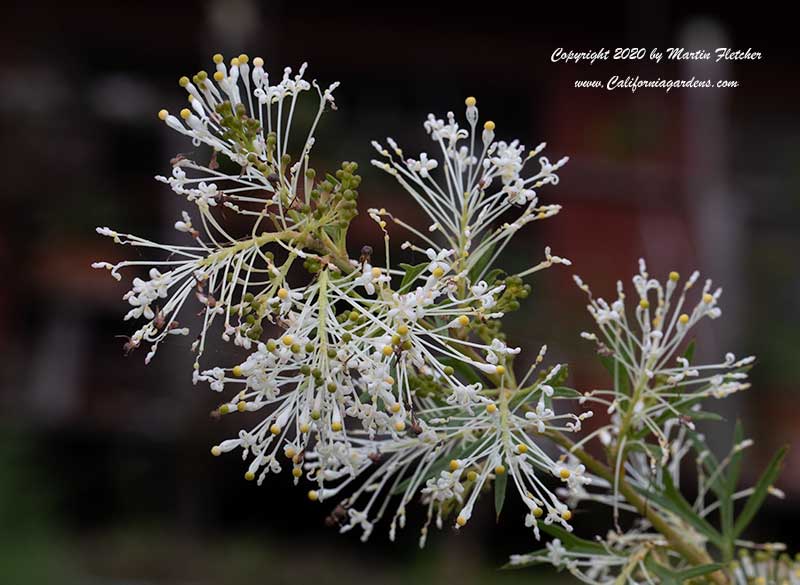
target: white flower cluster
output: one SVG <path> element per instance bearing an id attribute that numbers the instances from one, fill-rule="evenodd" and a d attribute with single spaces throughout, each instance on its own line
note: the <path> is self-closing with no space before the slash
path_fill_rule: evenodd
<path id="1" fill-rule="evenodd" d="M 394 155 L 375 144 L 389 162 L 372 162 L 393 175 L 434 222 L 425 234 L 382 210 L 369 210 L 386 239 L 385 267 L 379 267 L 368 245 L 355 260 L 347 252 L 347 227 L 354 214 L 360 179 L 355 162 L 320 180 L 309 163 L 316 126 L 327 106 L 335 108 L 332 93 L 337 83 L 324 90 L 288 69 L 273 86 L 260 58 L 236 57 L 226 66 L 221 55 L 214 55 L 215 72 L 180 78 L 191 104 L 176 117 L 162 110 L 158 118 L 209 152 L 205 165 L 180 155 L 174 161 L 171 176 L 158 178 L 189 203 L 194 212 L 184 212 L 174 227 L 190 245 L 162 244 L 106 228 L 97 230 L 118 243 L 162 252 L 165 260 L 94 264 L 119 278 L 121 268 L 149 268 L 149 279 L 136 278 L 125 298 L 133 307 L 125 318 L 145 320 L 127 344 L 129 350 L 149 342 L 148 362 L 167 334 L 190 332 L 177 324 L 179 315 L 201 311 L 193 379 L 226 396 L 218 414 L 241 413 L 258 422 L 210 449 L 215 456 L 238 449 L 248 463 L 245 479 L 259 482 L 288 466 L 296 484 L 303 478 L 311 482 L 310 500 L 338 502 L 329 520 L 344 532 L 359 527 L 365 540 L 394 501 L 390 535 L 406 523 L 406 506 L 419 499 L 428 510 L 420 541 L 424 545 L 429 524 L 462 526 L 470 520 L 477 499 L 489 484 L 503 496 L 509 480 L 527 508 L 525 523 L 537 533 L 540 521 L 570 530 L 571 510 L 547 483 L 560 483 L 572 493 L 589 481 L 583 466 L 550 457 L 536 438 L 552 430 L 574 432 L 591 413 L 558 415 L 560 365 L 540 372 L 544 347 L 526 375 L 518 381 L 511 363 L 521 349 L 505 344 L 497 321 L 528 293 L 520 278 L 555 264 L 570 264 L 546 249 L 544 261 L 511 278 L 489 273 L 511 237 L 525 224 L 557 214 L 560 206 L 539 204 L 538 189 L 559 182 L 556 172 L 567 160 L 552 164 L 540 154 L 544 144 L 529 152 L 517 141 L 496 141 L 494 123 L 486 122 L 480 132 L 475 98 L 466 99 L 467 128 L 460 128 L 451 112 L 445 121 L 431 116 L 423 125 L 441 151 L 441 162 L 424 153 L 407 159 L 393 140 L 387 139 Z M 421 265 L 392 267 L 389 256 L 387 216 L 419 239 L 402 247 L 427 259 Z M 320 103 L 295 159 L 288 149 L 299 97 L 314 87 Z M 206 339 L 216 322 L 221 339 L 232 343 L 241 356 L 230 365 L 200 366 Z M 500 216 L 516 205 L 522 210 L 513 223 L 498 224 Z M 241 221 L 224 221 L 225 214 L 250 221 L 242 233 Z M 310 275 L 298 276 L 299 259 Z M 526 173 L 532 159 L 537 159 L 535 172 Z"/>
<path id="2" fill-rule="evenodd" d="M 657 437 L 665 458 L 669 456 L 669 440 L 661 428 L 664 421 L 672 416 L 681 417 L 685 424 L 693 428 L 691 409 L 708 397 L 721 398 L 748 388 L 747 369 L 756 359 L 752 356 L 739 359 L 729 352 L 722 362 L 702 365 L 692 364 L 693 343 L 689 343 L 691 330 L 704 318 L 715 319 L 722 314 L 718 304 L 722 289 L 712 290 L 712 280 L 706 280 L 697 300 L 692 306 L 687 297 L 697 283 L 699 273 L 695 272 L 681 285 L 679 273 L 671 272 L 664 284 L 649 276 L 644 260 L 639 260 L 639 274 L 632 279 L 636 295 L 633 315 L 628 314 L 622 282 L 617 282 L 617 299 L 610 303 L 601 298 L 594 299 L 588 286 L 576 275 L 576 283 L 589 297 L 588 311 L 597 323 L 597 333 L 583 332 L 582 337 L 595 343 L 599 354 L 606 359 L 614 377 L 614 389 L 586 392 L 582 400 L 605 405 L 612 421 L 585 438 L 584 442 L 597 436 L 608 447 L 631 428 Z"/>

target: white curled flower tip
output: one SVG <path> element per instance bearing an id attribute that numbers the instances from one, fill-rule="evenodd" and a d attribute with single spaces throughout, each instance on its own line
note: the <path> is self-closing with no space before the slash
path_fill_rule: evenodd
<path id="1" fill-rule="evenodd" d="M 426 255 L 430 261 L 427 269 L 434 277 L 439 278 L 448 272 L 451 268 L 449 258 L 455 254 L 454 250 L 448 249 L 437 251 L 432 248 L 429 248 L 425 250 Z"/>
<path id="2" fill-rule="evenodd" d="M 540 399 L 537 404 L 535 410 L 526 412 L 525 417 L 530 423 L 536 427 L 537 432 L 541 434 L 545 432 L 546 428 L 546 422 L 553 418 L 555 414 L 553 410 L 547 406 L 544 400 Z"/>
<path id="3" fill-rule="evenodd" d="M 376 291 L 376 285 L 387 284 L 391 281 L 391 277 L 379 268 L 375 267 L 368 263 L 364 263 L 361 275 L 355 279 L 356 286 L 363 286 L 368 295 L 374 295 Z"/>
<path id="4" fill-rule="evenodd" d="M 498 142 L 495 152 L 496 156 L 491 157 L 489 161 L 494 168 L 499 174 L 504 185 L 508 185 L 518 179 L 523 164 L 522 155 L 525 148 L 518 140 L 514 140 L 510 144 L 503 141 Z"/>
<path id="5" fill-rule="evenodd" d="M 174 227 L 177 231 L 185 233 L 191 233 L 195 232 L 192 223 L 191 218 L 187 212 L 183 210 L 182 215 L 182 220 L 176 221 Z"/>
<path id="6" fill-rule="evenodd" d="M 209 184 L 203 181 L 198 184 L 198 189 L 191 189 L 187 190 L 187 200 L 195 203 L 201 211 L 207 212 L 210 207 L 215 207 L 217 204 L 219 194 L 217 185 L 213 183 Z"/>
<path id="7" fill-rule="evenodd" d="M 446 402 L 451 405 L 457 405 L 462 407 L 471 412 L 472 406 L 479 404 L 487 403 L 488 399 L 479 394 L 483 388 L 481 384 L 477 383 L 470 385 L 464 385 L 457 383 L 453 385 L 452 392 L 447 398 Z"/>
<path id="8" fill-rule="evenodd" d="M 499 339 L 495 338 L 489 347 L 486 358 L 487 362 L 496 365 L 499 363 L 500 358 L 509 355 L 516 355 L 520 353 L 521 348 L 509 348 L 504 342 Z"/>
<path id="9" fill-rule="evenodd" d="M 523 205 L 536 200 L 536 194 L 534 190 L 526 188 L 524 179 L 518 178 L 517 179 L 503 186 L 502 192 L 506 194 L 510 203 L 517 205 Z"/>
<path id="10" fill-rule="evenodd" d="M 592 478 L 585 474 L 586 470 L 585 466 L 581 464 L 576 464 L 568 465 L 560 462 L 553 470 L 553 475 L 557 477 L 567 484 L 568 488 L 573 492 L 577 491 L 579 488 L 592 482 Z"/>
<path id="11" fill-rule="evenodd" d="M 483 309 L 489 309 L 496 305 L 496 295 L 500 294 L 505 289 L 505 285 L 502 285 L 491 287 L 484 281 L 480 281 L 470 287 L 470 290 L 475 297 L 479 300 Z"/>
<path id="12" fill-rule="evenodd" d="M 409 170 L 418 174 L 424 178 L 428 178 L 430 171 L 438 167 L 438 161 L 435 159 L 429 159 L 427 153 L 420 153 L 419 160 L 407 159 L 406 163 Z"/>
<path id="13" fill-rule="evenodd" d="M 125 319 L 138 318 L 143 316 L 147 319 L 153 319 L 155 314 L 150 305 L 158 299 L 167 297 L 168 289 L 172 275 L 171 272 L 161 274 L 156 268 L 152 268 L 149 273 L 150 279 L 146 281 L 138 277 L 134 278 L 132 289 L 124 295 L 123 299 L 128 301 L 134 308 L 126 314 Z"/>

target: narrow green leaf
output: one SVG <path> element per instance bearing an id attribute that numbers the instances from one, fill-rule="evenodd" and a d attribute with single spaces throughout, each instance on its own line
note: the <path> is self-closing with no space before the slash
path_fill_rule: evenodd
<path id="1" fill-rule="evenodd" d="M 692 339 L 689 343 L 683 355 L 683 357 L 691 363 L 695 353 L 696 349 L 696 340 Z"/>
<path id="2" fill-rule="evenodd" d="M 501 570 L 510 570 L 527 568 L 535 565 L 544 564 L 551 565 L 548 555 L 549 555 L 549 551 L 545 548 L 528 553 L 528 556 L 538 556 L 538 558 L 515 564 L 508 562 L 500 567 Z"/>
<path id="3" fill-rule="evenodd" d="M 788 450 L 788 446 L 783 446 L 775 455 L 772 459 L 757 483 L 752 494 L 746 502 L 744 507 L 738 517 L 733 529 L 733 535 L 735 539 L 742 533 L 752 520 L 768 494 L 768 488 L 775 482 L 779 475 L 781 470 L 783 460 Z"/>
<path id="4" fill-rule="evenodd" d="M 417 278 L 427 267 L 429 263 L 424 263 L 416 265 L 412 265 L 404 263 L 398 265 L 406 271 L 401 282 L 400 287 L 397 292 L 403 293 L 408 291 L 413 283 Z"/>
<path id="5" fill-rule="evenodd" d="M 506 272 L 499 268 L 495 268 L 488 272 L 484 279 L 490 286 L 494 284 L 497 280 L 503 279 L 506 275 Z"/>
<path id="6" fill-rule="evenodd" d="M 491 244 L 484 254 L 479 258 L 469 271 L 469 277 L 471 282 L 475 282 L 488 265 L 494 253 L 496 246 L 496 242 Z"/>
<path id="7" fill-rule="evenodd" d="M 723 494 L 720 498 L 720 517 L 722 532 L 726 545 L 724 552 L 725 560 L 732 560 L 735 544 L 733 535 L 734 517 L 734 510 L 733 495 L 738 484 L 741 471 L 742 462 L 744 454 L 742 450 L 735 450 L 735 446 L 743 441 L 744 435 L 741 421 L 737 420 L 734 430 L 733 439 L 734 451 L 730 457 L 730 462 L 727 468 L 727 472 L 719 478 Z"/>
<path id="8" fill-rule="evenodd" d="M 677 574 L 679 581 L 682 584 L 691 579 L 699 577 L 724 569 L 724 565 L 719 563 L 710 563 L 689 568 L 679 572 Z"/>
<path id="9" fill-rule="evenodd" d="M 682 585 L 682 581 L 680 581 L 675 571 L 656 562 L 651 555 L 646 558 L 645 563 L 648 570 L 649 571 L 659 578 L 660 585 Z"/>
<path id="10" fill-rule="evenodd" d="M 685 499 L 676 488 L 669 473 L 663 474 L 664 489 L 662 493 L 642 487 L 635 487 L 643 495 L 659 506 L 677 515 L 697 530 L 717 546 L 722 548 L 722 538 L 719 532 L 705 519 L 700 516 Z"/>
<path id="11" fill-rule="evenodd" d="M 598 554 L 607 555 L 608 551 L 599 543 L 578 537 L 562 528 L 554 524 L 546 524 L 539 522 L 538 527 L 544 532 L 555 538 L 558 538 L 567 550 L 587 554 Z"/>
<path id="12" fill-rule="evenodd" d="M 615 392 L 630 395 L 630 390 L 629 381 L 627 377 L 626 371 L 616 359 L 606 356 L 599 356 L 599 359 L 603 365 L 610 374 L 614 383 Z"/>
<path id="13" fill-rule="evenodd" d="M 508 480 L 508 476 L 507 472 L 502 474 L 496 475 L 494 485 L 494 497 L 496 516 L 499 519 L 505 500 Z"/>

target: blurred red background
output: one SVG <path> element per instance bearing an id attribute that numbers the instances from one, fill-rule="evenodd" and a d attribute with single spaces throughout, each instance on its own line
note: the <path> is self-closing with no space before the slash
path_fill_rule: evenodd
<path id="1" fill-rule="evenodd" d="M 571 157 L 558 186 L 544 190 L 543 201 L 565 206 L 559 217 L 529 227 L 502 261 L 509 270 L 527 265 L 548 246 L 575 263 L 533 277 L 534 292 L 508 326 L 510 340 L 532 352 L 547 342 L 551 358 L 570 362 L 573 386 L 588 389 L 604 380 L 579 332 L 590 325 L 571 273 L 581 274 L 599 294 L 611 295 L 617 278 L 628 281 L 642 255 L 655 275 L 698 269 L 724 287 L 723 318 L 700 331 L 700 357 L 715 359 L 726 351 L 759 356 L 751 391 L 719 405 L 729 422 L 741 417 L 756 444 L 749 455 L 746 479 L 753 480 L 774 449 L 787 442 L 794 446 L 780 484 L 788 499 L 770 501 L 750 536 L 800 545 L 795 527 L 800 519 L 800 415 L 797 411 L 800 218 L 800 80 L 791 21 L 770 10 L 706 11 L 664 1 L 550 10 L 539 5 L 323 4 L 239 0 L 197 3 L 17 3 L 1 23 L 0 116 L 3 169 L 0 202 L 0 259 L 6 271 L 0 294 L 0 568 L 3 583 L 189 583 L 376 582 L 554 582 L 550 573 L 494 573 L 510 554 L 536 548 L 529 532 L 509 513 L 498 528 L 489 514 L 467 532 L 435 535 L 426 553 L 417 552 L 413 528 L 393 547 L 379 530 L 367 546 L 324 527 L 325 509 L 308 505 L 301 491 L 273 481 L 260 488 L 242 482 L 237 461 L 208 458 L 208 446 L 230 433 L 237 421 L 213 422 L 207 416 L 218 398 L 190 382 L 189 341 L 177 339 L 147 368 L 140 353 L 124 358 L 121 345 L 124 288 L 89 263 L 121 254 L 93 231 L 104 224 L 159 238 L 169 231 L 181 202 L 152 176 L 167 171 L 169 158 L 190 148 L 156 121 L 158 108 L 178 109 L 184 98 L 177 77 L 209 66 L 211 53 L 263 55 L 271 72 L 309 60 L 313 78 L 343 81 L 337 93 L 338 112 L 325 117 L 317 142 L 317 168 L 334 169 L 340 159 L 359 161 L 364 178 L 360 206 L 389 206 L 412 219 L 417 211 L 391 181 L 369 165 L 371 139 L 391 135 L 410 152 L 430 148 L 421 124 L 428 113 L 461 112 L 464 96 L 475 95 L 483 117 L 495 120 L 501 138 L 519 138 L 531 147 L 546 139 L 550 158 Z M 693 46 L 751 48 L 764 52 L 763 61 L 720 64 L 642 63 L 552 64 L 552 49 Z M 668 78 L 710 77 L 739 80 L 735 90 L 611 91 L 573 88 L 574 79 L 630 75 Z M 353 254 L 364 244 L 376 245 L 381 238 L 363 212 L 353 228 Z M 576 523 L 585 532 L 605 529 L 607 518 L 587 512 Z M 730 436 L 732 422 L 706 428 L 721 449 Z"/>

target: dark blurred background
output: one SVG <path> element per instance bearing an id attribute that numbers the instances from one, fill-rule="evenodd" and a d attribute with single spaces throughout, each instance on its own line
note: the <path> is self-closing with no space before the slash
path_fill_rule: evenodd
<path id="1" fill-rule="evenodd" d="M 496 572 L 508 555 L 537 548 L 512 507 L 496 527 L 490 504 L 466 531 L 432 535 L 427 551 L 417 550 L 414 522 L 394 546 L 379 529 L 368 545 L 324 527 L 325 506 L 313 506 L 287 481 L 270 481 L 260 488 L 242 481 L 238 457 L 212 459 L 207 448 L 235 431 L 241 419 L 213 422 L 208 415 L 219 397 L 190 381 L 189 340 L 175 339 L 145 368 L 142 352 L 124 358 L 119 335 L 130 333 L 121 299 L 126 287 L 88 265 L 126 253 L 93 233 L 97 225 L 163 238 L 177 217 L 181 202 L 152 176 L 169 171 L 169 158 L 192 149 L 155 118 L 160 107 L 176 111 L 186 99 L 177 77 L 210 67 L 212 53 L 262 55 L 271 73 L 309 60 L 312 76 L 326 83 L 339 79 L 338 112 L 326 116 L 318 136 L 316 168 L 331 170 L 343 159 L 360 162 L 364 178 L 360 207 L 386 206 L 412 218 L 420 215 L 392 182 L 369 164 L 371 139 L 392 135 L 410 152 L 431 148 L 421 124 L 428 112 L 462 111 L 465 96 L 476 95 L 483 119 L 492 118 L 502 138 L 518 137 L 530 146 L 547 139 L 550 158 L 571 155 L 559 186 L 543 191 L 544 201 L 564 204 L 562 215 L 527 228 L 502 262 L 510 269 L 527 265 L 548 245 L 575 263 L 532 278 L 534 293 L 508 326 L 510 340 L 532 352 L 548 342 L 551 358 L 570 362 L 573 385 L 588 389 L 605 381 L 577 332 L 590 326 L 581 295 L 571 282 L 572 269 L 591 282 L 596 293 L 611 295 L 617 278 L 630 279 L 639 256 L 647 256 L 652 274 L 700 269 L 725 288 L 722 319 L 702 328 L 699 337 L 701 357 L 716 360 L 726 351 L 759 356 L 751 391 L 719 404 L 729 422 L 740 416 L 757 445 L 748 454 L 745 478 L 752 482 L 775 448 L 787 442 L 794 447 L 780 483 L 788 499 L 770 501 L 748 536 L 800 546 L 800 413 L 797 408 L 800 220 L 800 82 L 793 20 L 761 3 L 736 13 L 662 1 L 546 8 L 539 3 L 440 4 L 411 2 L 358 4 L 239 0 L 228 2 L 18 3 L 3 7 L 0 78 L 0 144 L 3 164 L 0 201 L 0 260 L 5 274 L 0 299 L 0 583 L 176 584 L 306 583 L 561 582 L 551 572 Z M 765 58 L 757 62 L 563 65 L 549 62 L 556 46 L 574 50 L 604 47 L 726 47 L 761 51 Z M 574 79 L 605 79 L 614 74 L 648 77 L 736 79 L 741 87 L 727 90 L 574 90 Z M 353 228 L 353 252 L 381 239 L 363 213 Z M 587 511 L 575 523 L 584 534 L 606 529 L 608 517 Z M 720 447 L 729 439 L 731 422 L 705 428 Z"/>

